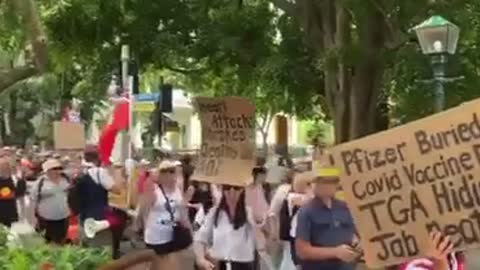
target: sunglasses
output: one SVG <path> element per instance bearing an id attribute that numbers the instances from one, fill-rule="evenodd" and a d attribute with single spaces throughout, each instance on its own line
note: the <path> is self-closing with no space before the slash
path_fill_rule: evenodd
<path id="1" fill-rule="evenodd" d="M 165 173 L 163 174 L 168 173 L 172 174 L 175 173 L 175 169 L 174 168 L 171 168 L 167 169 L 162 169 L 161 168 L 160 173 Z"/>
<path id="2" fill-rule="evenodd" d="M 56 167 L 51 169 L 53 171 L 60 171 L 64 169 L 61 167 Z"/>
<path id="3" fill-rule="evenodd" d="M 227 185 L 223 185 L 223 189 L 227 191 L 229 190 L 233 190 L 238 191 L 242 190 L 242 187 L 238 186 Z"/>

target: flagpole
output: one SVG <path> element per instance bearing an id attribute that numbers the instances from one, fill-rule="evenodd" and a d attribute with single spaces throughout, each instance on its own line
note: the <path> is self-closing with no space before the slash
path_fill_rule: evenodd
<path id="1" fill-rule="evenodd" d="M 128 176 L 127 197 L 127 208 L 130 208 L 131 201 L 131 197 L 133 178 L 134 169 L 133 152 L 134 142 L 133 144 L 134 136 L 134 131 L 133 114 L 134 104 L 135 100 L 133 90 L 133 76 L 129 76 L 129 89 L 128 87 L 129 93 L 129 116 L 130 122 L 129 120 L 128 136 L 129 140 L 128 147 L 128 161 L 126 166 L 130 168 L 126 168 L 128 172 Z"/>
<path id="2" fill-rule="evenodd" d="M 131 168 L 126 168 L 128 174 L 127 193 L 127 208 L 131 207 L 130 206 L 131 189 L 130 187 L 132 182 L 133 174 L 133 164 L 131 164 L 133 155 L 133 104 L 134 100 L 133 91 L 133 81 L 130 77 L 128 72 L 130 57 L 130 49 L 128 45 L 122 45 L 121 53 L 122 69 L 122 82 L 124 90 L 126 89 L 128 91 L 129 109 L 129 123 L 127 136 L 128 140 L 127 158 L 124 166 Z"/>

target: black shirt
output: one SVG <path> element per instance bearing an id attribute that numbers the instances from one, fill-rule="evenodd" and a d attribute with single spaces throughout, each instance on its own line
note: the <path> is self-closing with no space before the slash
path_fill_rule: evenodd
<path id="1" fill-rule="evenodd" d="M 25 195 L 26 187 L 26 181 L 20 180 L 15 184 L 14 180 L 10 177 L 11 178 L 0 178 L 0 223 L 9 226 L 14 222 L 18 221 L 18 212 L 17 208 L 16 199 Z"/>

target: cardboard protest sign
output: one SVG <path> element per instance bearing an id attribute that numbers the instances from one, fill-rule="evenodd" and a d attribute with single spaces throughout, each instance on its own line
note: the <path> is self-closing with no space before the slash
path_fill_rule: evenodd
<path id="1" fill-rule="evenodd" d="M 406 125 L 332 148 L 330 158 L 334 165 L 341 170 L 341 181 L 346 199 L 354 217 L 361 240 L 368 266 L 374 268 L 400 263 L 408 259 L 424 255 L 429 245 L 429 232 L 436 230 L 440 231 L 451 238 L 457 250 L 479 246 L 480 242 L 480 99 L 465 104 L 458 107 Z"/>
<path id="2" fill-rule="evenodd" d="M 84 124 L 80 123 L 61 121 L 57 121 L 53 123 L 54 141 L 54 145 L 55 149 L 60 150 L 74 150 L 83 149 L 85 146 L 85 133 Z"/>
<path id="3" fill-rule="evenodd" d="M 127 189 L 123 190 L 120 194 L 109 193 L 109 205 L 122 209 L 134 209 L 136 206 L 138 197 L 137 190 L 138 171 L 134 170 L 132 178 L 131 176 L 131 181 L 127 181 L 126 176 L 123 171 L 123 168 L 118 167 L 113 170 L 113 175 L 114 179 L 120 179 L 128 183 L 127 185 Z"/>
<path id="4" fill-rule="evenodd" d="M 242 186 L 249 184 L 252 180 L 251 172 L 255 164 L 254 158 L 255 148 L 255 106 L 247 99 L 239 97 L 208 98 L 203 97 L 195 98 L 195 106 L 199 116 L 202 128 L 202 143 L 196 167 L 192 179 L 218 184 L 226 184 Z"/>

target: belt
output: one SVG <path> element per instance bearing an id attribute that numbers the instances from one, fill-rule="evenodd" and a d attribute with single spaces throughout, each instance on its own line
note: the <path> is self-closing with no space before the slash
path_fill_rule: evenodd
<path id="1" fill-rule="evenodd" d="M 254 263 L 252 262 L 239 262 L 222 260 L 220 261 L 218 261 L 219 269 L 222 270 L 253 270 L 253 267 Z"/>

